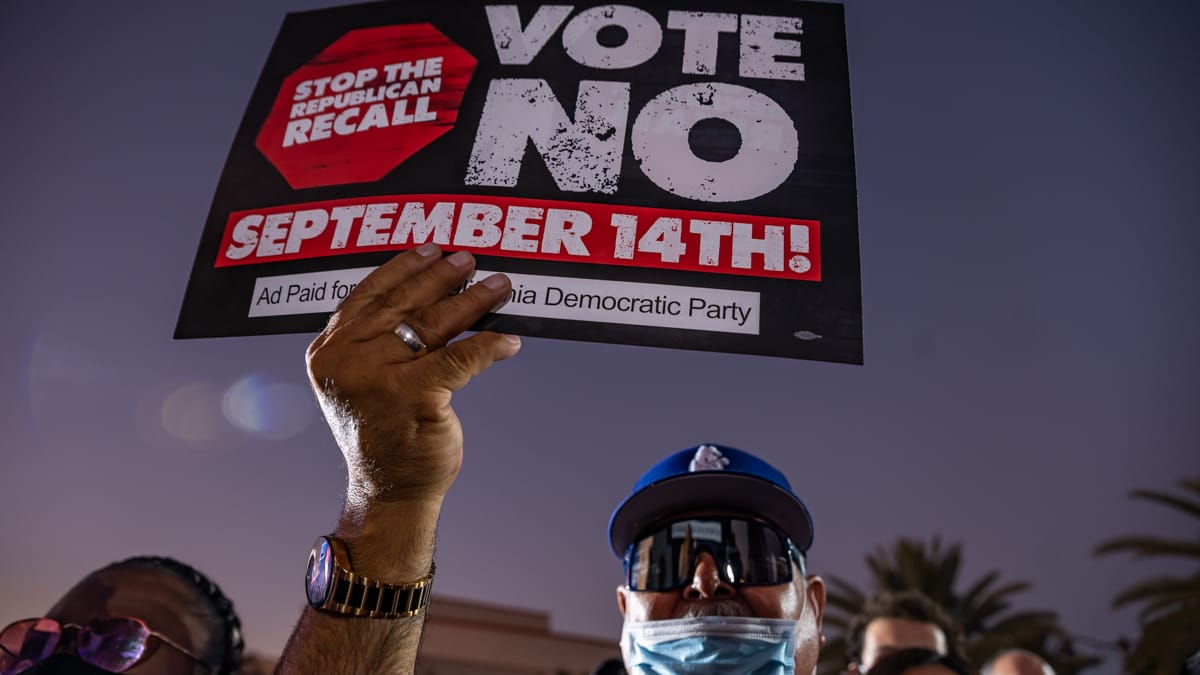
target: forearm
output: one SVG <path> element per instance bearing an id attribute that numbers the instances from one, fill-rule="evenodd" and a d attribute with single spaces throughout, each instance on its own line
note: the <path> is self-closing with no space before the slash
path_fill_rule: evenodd
<path id="1" fill-rule="evenodd" d="M 439 247 L 431 242 L 399 254 L 367 275 L 342 302 L 305 354 L 311 383 L 346 463 L 348 487 L 345 510 L 335 535 L 346 546 L 322 541 L 322 549 L 350 559 L 335 576 L 319 580 L 309 589 L 322 607 L 364 609 L 353 601 L 363 577 L 394 587 L 422 580 L 431 571 L 436 528 L 442 500 L 457 475 L 462 461 L 462 429 L 450 403 L 451 395 L 495 362 L 515 355 L 520 350 L 520 339 L 486 331 L 454 339 L 509 296 L 511 281 L 496 274 L 453 295 L 475 272 L 474 258 L 463 250 L 443 258 Z M 306 608 L 282 655 L 277 674 L 364 675 L 412 673 L 424 621 L 423 609 L 416 616 L 394 619 L 347 617 Z M 415 345 L 395 332 L 401 326 L 417 336 Z M 344 587 L 347 594 L 343 603 L 335 593 Z M 372 596 L 366 590 L 356 598 L 361 602 Z"/>
<path id="2" fill-rule="evenodd" d="M 349 675 L 412 674 L 425 616 L 423 611 L 413 617 L 394 619 L 355 618 L 327 614 L 306 607 L 282 655 L 276 673 L 286 675 L 339 673 Z M 441 502 L 361 504 L 350 498 L 335 534 L 346 544 L 356 574 L 395 583 L 423 578 L 431 570 L 437 519 Z"/>

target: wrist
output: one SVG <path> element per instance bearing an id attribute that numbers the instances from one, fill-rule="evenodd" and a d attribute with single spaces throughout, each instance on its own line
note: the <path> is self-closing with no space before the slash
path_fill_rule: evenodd
<path id="1" fill-rule="evenodd" d="M 344 542 L 357 574 L 397 583 L 424 577 L 432 568 L 437 523 L 442 502 L 441 497 L 399 502 L 383 502 L 366 499 L 355 499 L 348 497 L 335 535 Z"/>
<path id="2" fill-rule="evenodd" d="M 387 619 L 409 618 L 417 615 L 428 606 L 433 570 L 422 578 L 400 583 L 395 583 L 375 578 L 356 572 L 344 541 L 334 536 L 322 536 L 317 539 L 310 553 L 305 583 L 309 606 L 319 611 L 342 616 Z"/>

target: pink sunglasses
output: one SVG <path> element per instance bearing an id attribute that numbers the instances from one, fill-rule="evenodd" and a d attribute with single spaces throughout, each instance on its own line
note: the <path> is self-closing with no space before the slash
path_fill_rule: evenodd
<path id="1" fill-rule="evenodd" d="M 145 654 L 148 640 L 153 636 L 186 656 L 210 672 L 216 672 L 216 668 L 206 663 L 167 637 L 150 629 L 141 620 L 130 617 L 99 618 L 85 625 L 64 624 L 50 618 L 31 618 L 14 622 L 0 631 L 0 675 L 17 675 L 44 661 L 57 652 L 73 650 L 84 662 L 111 673 L 122 673 L 141 661 Z M 74 631 L 74 640 L 63 640 L 68 628 Z"/>

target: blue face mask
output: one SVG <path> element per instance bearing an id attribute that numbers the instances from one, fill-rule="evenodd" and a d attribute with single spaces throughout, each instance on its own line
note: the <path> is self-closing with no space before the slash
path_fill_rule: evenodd
<path id="1" fill-rule="evenodd" d="M 625 622 L 620 643 L 631 675 L 725 675 L 731 673 L 743 673 L 749 675 L 790 675 L 794 673 L 794 663 L 797 621 L 788 619 L 771 619 L 713 616 L 659 621 Z"/>

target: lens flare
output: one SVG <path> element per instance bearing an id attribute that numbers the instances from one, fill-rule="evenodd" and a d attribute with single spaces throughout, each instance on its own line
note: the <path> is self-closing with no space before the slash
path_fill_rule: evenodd
<path id="1" fill-rule="evenodd" d="M 221 407 L 225 417 L 232 425 L 251 434 L 271 440 L 282 440 L 293 437 L 307 427 L 313 416 L 315 404 L 308 390 L 290 382 L 273 380 L 263 374 L 254 374 L 241 379 L 227 389 L 222 399 Z"/>
<path id="2" fill-rule="evenodd" d="M 216 395 L 206 383 L 192 383 L 177 388 L 164 398 L 161 408 L 161 420 L 164 429 L 174 437 L 191 443 L 200 444 L 215 440 L 222 425 L 216 402 Z"/>

